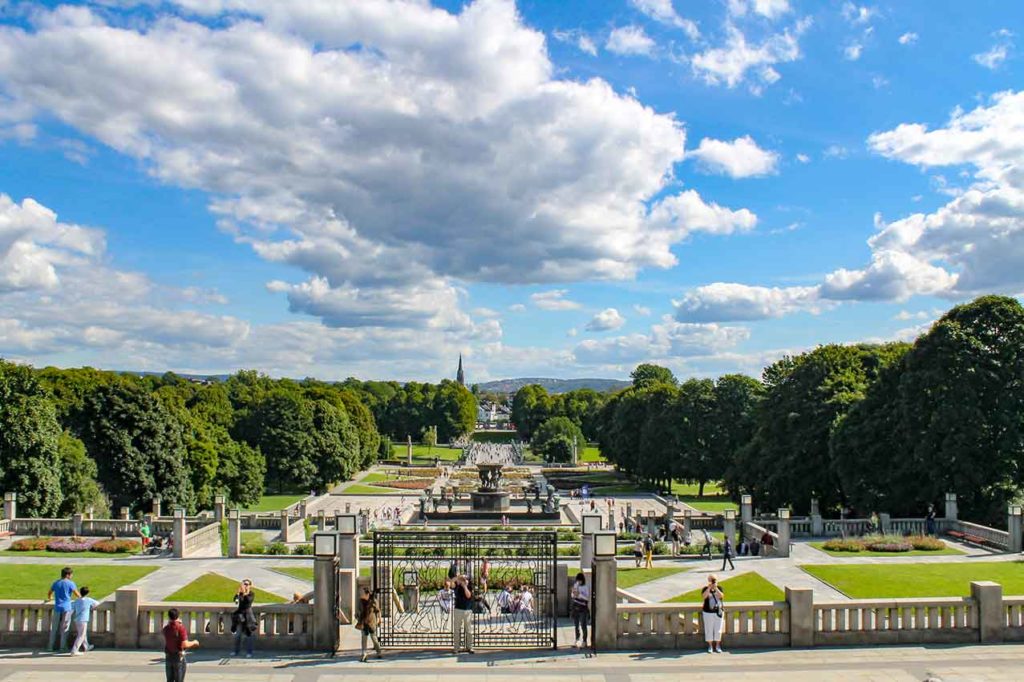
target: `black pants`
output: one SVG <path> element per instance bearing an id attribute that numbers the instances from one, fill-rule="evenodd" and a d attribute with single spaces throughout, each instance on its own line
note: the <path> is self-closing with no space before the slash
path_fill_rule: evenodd
<path id="1" fill-rule="evenodd" d="M 723 559 L 722 570 L 724 571 L 726 567 L 727 562 L 731 570 L 736 570 L 732 560 L 731 556 L 727 555 L 723 555 Z"/>
<path id="2" fill-rule="evenodd" d="M 165 653 L 165 662 L 166 682 L 184 682 L 186 673 L 186 660 L 184 654 L 175 654 Z"/>
<path id="3" fill-rule="evenodd" d="M 573 618 L 575 630 L 575 635 L 577 640 L 581 640 L 585 645 L 588 639 L 588 628 L 590 621 L 590 613 L 588 608 L 573 608 Z"/>

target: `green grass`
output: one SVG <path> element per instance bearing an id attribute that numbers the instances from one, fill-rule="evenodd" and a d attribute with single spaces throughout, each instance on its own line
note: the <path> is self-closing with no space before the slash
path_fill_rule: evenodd
<path id="1" fill-rule="evenodd" d="M 65 564 L 2 564 L 0 568 L 0 599 L 44 599 L 52 583 L 59 578 L 61 569 Z M 157 569 L 158 567 L 93 565 L 77 567 L 73 565 L 74 573 L 72 580 L 79 586 L 89 586 L 93 598 L 101 600 L 119 588 L 139 580 Z M 92 559 L 97 556 L 93 552 Z"/>
<path id="2" fill-rule="evenodd" d="M 314 569 L 311 567 L 297 566 L 290 566 L 286 567 L 276 567 L 270 570 L 310 583 L 314 583 Z M 360 572 L 360 577 L 370 577 L 371 568 L 367 567 L 361 567 Z"/>
<path id="3" fill-rule="evenodd" d="M 412 449 L 413 451 L 413 457 L 429 461 L 431 465 L 435 457 L 442 461 L 456 461 L 461 457 L 462 453 L 461 449 L 438 446 L 429 449 L 424 445 L 414 444 Z M 404 444 L 396 443 L 392 445 L 392 458 L 405 461 L 407 455 L 407 446 Z"/>
<path id="4" fill-rule="evenodd" d="M 248 531 L 242 531 L 240 540 L 241 544 L 265 544 L 266 542 L 263 532 L 250 530 Z"/>
<path id="5" fill-rule="evenodd" d="M 398 489 L 364 485 L 357 483 L 344 488 L 341 492 L 344 494 L 353 494 L 374 495 L 379 494 L 396 495 L 403 494 L 418 497 L 421 491 L 417 490 L 402 490 Z"/>
<path id="6" fill-rule="evenodd" d="M 874 565 L 803 565 L 802 569 L 854 599 L 891 598 L 944 597 L 968 596 L 970 592 L 969 582 L 974 581 L 994 581 L 1002 584 L 1004 595 L 1024 595 L 1024 562 L 931 563 Z"/>
<path id="7" fill-rule="evenodd" d="M 657 567 L 652 569 L 636 568 L 618 568 L 617 573 L 617 586 L 626 589 L 648 582 L 660 579 L 683 572 L 688 569 L 683 568 L 665 567 Z"/>
<path id="8" fill-rule="evenodd" d="M 606 461 L 604 457 L 602 456 L 598 447 L 587 445 L 579 454 L 579 461 L 583 463 L 602 463 Z"/>
<path id="9" fill-rule="evenodd" d="M 238 581 L 213 573 L 206 573 L 163 600 L 170 602 L 219 602 L 230 603 L 238 588 Z M 255 592 L 255 603 L 283 603 L 287 601 L 281 596 L 261 590 L 257 588 Z"/>
<path id="10" fill-rule="evenodd" d="M 120 557 L 132 556 L 139 552 L 129 552 L 114 554 L 107 554 L 99 552 L 86 551 L 76 552 L 58 552 L 46 550 L 40 550 L 18 551 L 9 549 L 0 551 L 0 556 L 42 557 L 55 558 L 80 558 L 103 559 L 112 559 Z"/>
<path id="11" fill-rule="evenodd" d="M 384 473 L 376 472 L 368 474 L 359 480 L 359 483 L 365 484 L 369 484 L 387 480 L 390 478 L 397 478 L 394 476 L 390 476 Z"/>
<path id="12" fill-rule="evenodd" d="M 307 495 L 301 494 L 285 494 L 281 495 L 264 495 L 257 504 L 243 508 L 243 511 L 256 512 L 279 511 L 303 499 Z"/>
<path id="13" fill-rule="evenodd" d="M 720 582 L 727 609 L 729 602 L 754 601 L 780 601 L 785 598 L 784 591 L 755 572 L 749 572 Z M 672 598 L 667 602 L 690 602 L 697 603 L 701 601 L 702 587 Z"/>
<path id="14" fill-rule="evenodd" d="M 860 552 L 838 551 L 823 549 L 824 542 L 811 542 L 811 546 L 831 556 L 838 557 L 853 557 L 870 556 L 889 557 L 912 556 L 931 556 L 964 555 L 965 552 L 948 546 L 941 550 L 914 550 L 903 552 L 859 551 Z"/>

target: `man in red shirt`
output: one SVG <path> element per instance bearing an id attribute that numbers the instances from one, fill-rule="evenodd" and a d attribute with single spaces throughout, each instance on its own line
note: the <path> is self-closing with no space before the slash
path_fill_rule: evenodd
<path id="1" fill-rule="evenodd" d="M 185 650 L 200 646 L 198 640 L 188 640 L 188 634 L 184 626 L 179 620 L 179 611 L 173 608 L 168 611 L 168 621 L 162 630 L 165 641 L 165 669 L 167 682 L 184 682 L 186 673 L 186 667 Z"/>

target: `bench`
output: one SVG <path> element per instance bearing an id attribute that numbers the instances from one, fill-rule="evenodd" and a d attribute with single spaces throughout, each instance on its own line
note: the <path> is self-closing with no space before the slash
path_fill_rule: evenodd
<path id="1" fill-rule="evenodd" d="M 987 548 L 1000 548 L 981 536 L 979 536 L 954 530 L 950 530 L 945 533 L 951 537 L 966 543 Z"/>

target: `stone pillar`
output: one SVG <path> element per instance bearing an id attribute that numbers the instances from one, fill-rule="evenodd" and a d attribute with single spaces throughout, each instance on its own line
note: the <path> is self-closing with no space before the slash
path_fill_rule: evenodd
<path id="1" fill-rule="evenodd" d="M 120 508 L 120 512 L 119 519 L 122 520 L 130 520 L 130 510 L 128 506 L 124 506 Z"/>
<path id="2" fill-rule="evenodd" d="M 159 518 L 162 514 L 162 498 L 160 495 L 156 495 L 152 500 L 152 514 L 155 518 Z"/>
<path id="3" fill-rule="evenodd" d="M 182 558 L 184 555 L 184 543 L 186 532 L 185 510 L 181 508 L 174 509 L 173 526 L 173 553 L 175 558 Z"/>
<path id="4" fill-rule="evenodd" d="M 413 459 L 413 448 L 412 444 L 411 435 L 407 435 L 407 465 L 412 467 Z"/>
<path id="5" fill-rule="evenodd" d="M 797 588 L 785 587 L 785 594 L 786 600 L 789 606 L 790 618 L 790 647 L 814 647 L 814 627 L 813 590 L 809 588 Z"/>
<path id="6" fill-rule="evenodd" d="M 674 520 L 675 514 L 676 509 L 674 503 L 666 498 L 666 507 L 665 520 L 667 524 Z"/>
<path id="7" fill-rule="evenodd" d="M 790 557 L 790 551 L 791 538 L 790 527 L 790 509 L 778 509 L 778 528 L 777 533 L 778 537 L 778 541 L 775 547 L 776 555 L 782 557 Z"/>
<path id="8" fill-rule="evenodd" d="M 945 519 L 948 521 L 953 521 L 958 520 L 958 507 L 956 494 L 949 492 L 945 494 Z"/>
<path id="9" fill-rule="evenodd" d="M 607 527 L 609 530 L 613 530 L 618 534 L 618 525 L 615 517 L 615 513 L 613 509 L 609 509 L 607 513 Z"/>
<path id="10" fill-rule="evenodd" d="M 235 559 L 241 555 L 241 545 L 240 541 L 241 535 L 241 521 L 238 509 L 233 509 L 228 512 L 228 556 Z"/>
<path id="11" fill-rule="evenodd" d="M 83 514 L 79 513 L 76 513 L 72 516 L 73 534 L 76 537 L 80 537 L 82 534 L 83 520 Z"/>
<path id="12" fill-rule="evenodd" d="M 1002 642 L 1004 638 L 1004 631 L 1005 615 L 1003 611 L 1002 592 L 1002 585 L 989 581 L 973 581 L 970 583 L 971 589 L 971 596 L 977 604 L 978 612 L 979 642 L 984 643 L 995 643 Z"/>
<path id="13" fill-rule="evenodd" d="M 288 509 L 281 509 L 281 542 L 285 543 L 289 543 L 293 541 L 289 536 L 288 529 L 292 524 L 292 517 L 288 515 Z"/>
<path id="14" fill-rule="evenodd" d="M 629 518 L 633 518 L 633 507 L 631 502 L 627 502 L 626 505 L 626 517 Z"/>
<path id="15" fill-rule="evenodd" d="M 684 534 L 692 533 L 692 510 L 686 509 L 683 513 L 683 520 Z"/>
<path id="16" fill-rule="evenodd" d="M 94 520 L 94 509 L 93 505 L 86 508 L 84 516 L 85 519 L 90 520 Z"/>
<path id="17" fill-rule="evenodd" d="M 569 617 L 569 589 L 570 591 L 568 565 L 563 563 L 557 563 L 555 574 L 555 589 L 556 611 L 560 617 Z"/>
<path id="18" fill-rule="evenodd" d="M 724 533 L 724 537 L 730 540 L 735 548 L 736 540 L 736 525 L 735 510 L 731 509 L 726 509 L 724 512 L 724 519 L 723 523 Z"/>
<path id="19" fill-rule="evenodd" d="M 753 509 L 752 496 L 748 494 L 741 495 L 740 516 L 741 525 L 744 525 L 753 521 Z"/>
<path id="20" fill-rule="evenodd" d="M 316 524 L 317 530 L 322 532 L 326 530 L 326 514 L 325 510 L 320 509 L 317 513 L 317 519 Z"/>
<path id="21" fill-rule="evenodd" d="M 365 510 L 360 510 L 358 516 L 359 530 L 360 534 L 366 534 L 369 529 L 369 513 Z"/>
<path id="22" fill-rule="evenodd" d="M 114 631 L 115 647 L 119 649 L 136 649 L 139 645 L 139 616 L 140 592 L 138 588 L 121 588 L 116 591 L 114 607 Z"/>
<path id="23" fill-rule="evenodd" d="M 617 572 L 616 561 L 614 557 L 596 557 L 593 563 L 591 582 L 594 595 L 593 614 L 593 631 L 592 636 L 596 649 L 603 651 L 614 651 L 617 647 L 617 630 L 618 626 L 616 609 L 617 597 Z"/>
<path id="24" fill-rule="evenodd" d="M 820 511 L 819 502 L 817 498 L 812 498 L 810 505 L 811 535 L 815 537 L 821 537 L 824 533 L 823 520 Z"/>
<path id="25" fill-rule="evenodd" d="M 1020 553 L 1024 547 L 1024 540 L 1022 540 L 1022 508 L 1018 505 L 1008 505 L 1008 511 L 1007 522 L 1009 537 L 1009 544 L 1008 551 L 1011 553 Z"/>
<path id="26" fill-rule="evenodd" d="M 298 505 L 298 509 L 300 518 L 305 519 L 307 515 L 307 503 L 305 499 L 299 501 Z"/>
<path id="27" fill-rule="evenodd" d="M 891 534 L 891 516 L 888 512 L 879 513 L 879 524 L 883 535 L 887 535 Z"/>
<path id="28" fill-rule="evenodd" d="M 350 622 L 354 622 L 355 618 L 357 600 L 356 587 L 356 580 L 359 574 L 360 568 L 359 535 L 339 534 L 338 538 L 339 548 L 339 569 L 348 569 L 350 573 L 341 572 L 339 581 L 340 591 L 338 598 L 338 607 L 340 611 Z"/>
<path id="29" fill-rule="evenodd" d="M 335 611 L 337 600 L 335 575 L 337 570 L 338 561 L 337 557 L 314 557 L 314 595 L 313 599 L 314 613 L 314 625 L 313 632 L 315 649 L 326 651 L 335 651 L 340 640 L 339 624 L 335 617 Z"/>
<path id="30" fill-rule="evenodd" d="M 657 532 L 656 523 L 656 518 L 654 514 L 653 510 L 649 510 L 647 518 L 647 533 L 651 534 L 652 536 L 656 536 Z"/>
<path id="31" fill-rule="evenodd" d="M 214 520 L 219 523 L 221 521 L 225 518 L 225 497 L 222 495 L 216 495 L 214 502 Z"/>
<path id="32" fill-rule="evenodd" d="M 594 536 L 591 534 L 581 534 L 580 557 L 580 570 L 588 569 L 592 565 L 594 558 Z"/>
<path id="33" fill-rule="evenodd" d="M 3 509 L 4 513 L 4 518 L 7 519 L 12 520 L 16 518 L 17 503 L 17 492 L 5 492 L 4 497 L 4 505 Z"/>

